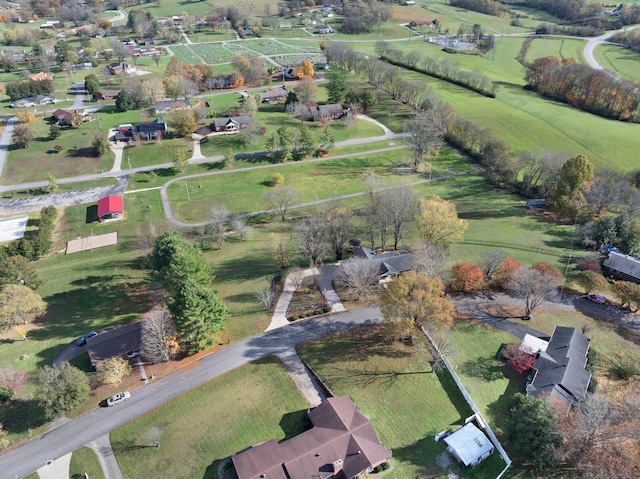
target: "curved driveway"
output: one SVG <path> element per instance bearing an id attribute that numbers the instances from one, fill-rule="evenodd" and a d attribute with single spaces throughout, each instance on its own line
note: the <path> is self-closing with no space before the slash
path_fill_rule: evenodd
<path id="1" fill-rule="evenodd" d="M 180 395 L 238 367 L 265 356 L 284 352 L 304 342 L 342 331 L 380 323 L 382 319 L 379 308 L 366 308 L 295 322 L 286 327 L 266 332 L 227 347 L 198 361 L 198 366 L 181 370 L 154 381 L 132 392 L 130 400 L 113 408 L 98 408 L 39 436 L 23 445 L 0 456 L 0 469 L 2 479 L 19 479 L 41 467 L 49 460 L 61 457 L 69 453 L 175 398 Z"/>

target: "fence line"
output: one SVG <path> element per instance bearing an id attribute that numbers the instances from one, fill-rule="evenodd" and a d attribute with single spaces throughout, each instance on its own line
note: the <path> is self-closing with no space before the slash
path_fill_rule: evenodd
<path id="1" fill-rule="evenodd" d="M 522 250 L 526 251 L 530 251 L 553 256 L 561 257 L 564 256 L 557 251 L 546 248 L 526 246 L 517 244 L 502 242 L 481 240 L 477 240 L 463 240 L 460 244 L 469 244 L 485 246 L 490 246 Z"/>
<path id="2" fill-rule="evenodd" d="M 483 423 L 486 425 L 486 431 L 489 438 L 506 464 L 506 466 L 495 479 L 500 479 L 510 466 L 512 462 L 508 455 L 491 429 L 488 423 L 484 418 L 466 389 L 457 375 L 454 369 L 425 328 L 421 326 L 423 332 L 446 367 L 464 398 L 469 406 L 475 414 L 482 418 Z"/>

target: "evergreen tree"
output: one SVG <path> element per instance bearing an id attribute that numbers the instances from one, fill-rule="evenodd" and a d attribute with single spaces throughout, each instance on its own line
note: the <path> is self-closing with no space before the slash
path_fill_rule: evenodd
<path id="1" fill-rule="evenodd" d="M 224 326 L 229 318 L 229 310 L 221 301 L 214 292 L 191 279 L 186 279 L 179 287 L 174 301 L 170 306 L 182 344 L 190 355 L 215 345 L 218 339 L 217 334 Z"/>
<path id="2" fill-rule="evenodd" d="M 135 103 L 133 99 L 129 93 L 125 90 L 121 90 L 118 94 L 115 101 L 115 105 L 117 110 L 121 112 L 125 112 L 134 108 L 135 107 Z"/>
<path id="3" fill-rule="evenodd" d="M 341 71 L 336 71 L 327 85 L 328 99 L 330 103 L 341 103 L 343 100 L 347 91 L 347 87 L 346 74 Z"/>

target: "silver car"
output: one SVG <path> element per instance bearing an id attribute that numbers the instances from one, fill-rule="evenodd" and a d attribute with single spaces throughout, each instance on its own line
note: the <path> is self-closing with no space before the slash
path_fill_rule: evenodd
<path id="1" fill-rule="evenodd" d="M 125 392 L 121 392 L 107 399 L 107 406 L 110 407 L 114 406 L 129 399 L 130 397 L 130 392 L 126 391 Z"/>

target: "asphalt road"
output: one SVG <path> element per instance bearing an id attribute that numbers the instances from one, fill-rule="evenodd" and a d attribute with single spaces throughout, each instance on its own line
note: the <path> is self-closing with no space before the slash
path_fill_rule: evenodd
<path id="1" fill-rule="evenodd" d="M 25 444 L 0 456 L 0 476 L 4 479 L 19 479 L 45 465 L 48 460 L 58 458 L 69 453 L 175 398 L 180 395 L 238 367 L 260 358 L 287 350 L 301 343 L 338 332 L 382 322 L 379 308 L 364 308 L 293 323 L 285 327 L 263 333 L 235 344 L 202 359 L 197 367 L 176 372 L 154 381 L 132 392 L 130 400 L 113 408 L 99 407 L 84 415 L 31 440 Z"/>

